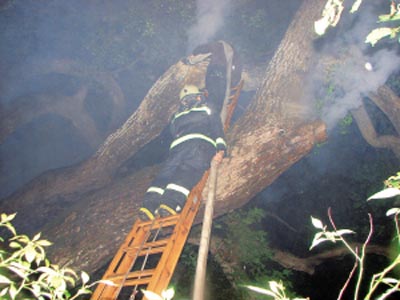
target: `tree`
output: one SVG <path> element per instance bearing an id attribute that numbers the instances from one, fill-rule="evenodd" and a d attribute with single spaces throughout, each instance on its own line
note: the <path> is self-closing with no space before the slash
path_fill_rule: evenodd
<path id="1" fill-rule="evenodd" d="M 91 158 L 77 166 L 50 172 L 36 179 L 23 189 L 5 201 L 5 211 L 13 211 L 18 207 L 25 207 L 18 211 L 20 217 L 18 226 L 28 230 L 29 227 L 40 228 L 56 244 L 51 255 L 60 264 L 69 263 L 73 266 L 92 272 L 105 263 L 113 254 L 135 218 L 142 196 L 158 166 L 154 166 L 122 176 L 120 172 L 127 160 L 151 140 L 158 136 L 167 123 L 170 116 L 178 104 L 177 95 L 180 88 L 187 82 L 203 82 L 205 66 L 188 66 L 178 61 L 152 87 L 139 107 L 119 129 L 110 135 Z M 220 215 L 240 207 L 271 183 L 281 174 L 310 151 L 314 145 L 326 140 L 325 125 L 320 121 L 308 118 L 307 111 L 300 110 L 308 103 L 303 89 L 306 72 L 313 63 L 313 41 L 312 22 L 322 9 L 323 0 L 305 1 L 295 17 L 266 71 L 263 82 L 246 113 L 235 123 L 226 136 L 230 147 L 229 156 L 221 165 L 217 193 L 216 214 Z M 28 217 L 35 214 L 35 221 Z"/>
<path id="2" fill-rule="evenodd" d="M 377 129 L 374 125 L 372 118 L 368 113 L 363 100 L 357 109 L 353 109 L 351 112 L 365 140 L 373 147 L 390 149 L 398 157 L 400 157 L 400 141 L 399 137 L 400 131 L 400 122 L 399 117 L 400 103 L 399 98 L 389 85 L 385 84 L 376 91 L 369 93 L 368 97 L 386 116 L 394 129 L 394 134 L 390 134 L 380 135 Z M 335 27 L 339 22 L 344 9 L 344 1 L 340 0 L 336 1 L 328 0 L 322 13 L 322 17 L 314 23 L 314 27 L 317 34 L 324 35 L 329 27 Z M 365 43 L 370 43 L 372 47 L 385 37 L 396 38 L 400 29 L 400 27 L 391 28 L 389 27 L 379 27 L 372 30 L 365 38 Z M 391 1 L 388 8 L 389 14 L 380 15 L 378 23 L 387 22 L 397 24 L 400 18 L 400 8 L 395 1 Z M 348 55 L 354 59 L 362 61 L 363 54 L 361 53 L 361 49 L 357 47 L 353 47 L 350 51 L 345 51 L 344 55 L 333 60 L 336 67 L 341 64 L 345 64 Z M 359 10 L 363 0 L 352 1 L 353 3 L 350 13 L 355 13 Z M 373 71 L 372 67 L 368 61 L 364 67 L 369 71 Z"/>

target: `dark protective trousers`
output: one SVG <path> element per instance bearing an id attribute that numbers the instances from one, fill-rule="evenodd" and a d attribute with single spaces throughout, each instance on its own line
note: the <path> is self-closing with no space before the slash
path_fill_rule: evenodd
<path id="1" fill-rule="evenodd" d="M 221 111 L 225 97 L 226 87 L 227 83 L 226 74 L 226 65 L 209 65 L 207 70 L 205 82 L 206 84 L 206 88 L 208 92 L 208 99 L 213 103 L 219 113 Z"/>
<path id="2" fill-rule="evenodd" d="M 187 199 L 187 195 L 173 188 L 167 188 L 170 186 L 178 186 L 190 191 L 199 181 L 202 177 L 205 171 L 209 169 L 211 160 L 215 153 L 215 147 L 206 141 L 200 140 L 191 140 L 179 145 L 171 151 L 160 172 L 153 181 L 150 189 L 146 192 L 143 203 L 143 206 L 153 212 L 162 204 L 166 204 L 171 208 L 178 212 L 183 208 Z M 164 190 L 162 194 L 150 190 L 154 187 Z"/>

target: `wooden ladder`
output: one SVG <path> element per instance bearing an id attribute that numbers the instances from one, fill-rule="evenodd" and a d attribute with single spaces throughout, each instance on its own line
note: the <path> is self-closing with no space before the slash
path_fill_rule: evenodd
<path id="1" fill-rule="evenodd" d="M 209 172 L 207 171 L 199 182 L 192 190 L 181 214 L 162 218 L 157 218 L 152 221 L 142 221 L 138 219 L 134 224 L 132 229 L 117 252 L 103 276 L 102 280 L 112 281 L 113 285 L 103 283 L 99 283 L 90 300 L 116 300 L 119 296 L 123 299 L 127 299 L 142 288 L 159 294 L 167 288 L 175 269 L 177 263 L 187 239 L 194 220 L 200 206 L 202 198 L 202 192 L 206 184 Z M 226 119 L 224 123 L 224 131 L 228 128 L 243 85 L 243 80 L 237 86 L 231 89 L 231 95 L 228 102 L 227 113 Z"/>

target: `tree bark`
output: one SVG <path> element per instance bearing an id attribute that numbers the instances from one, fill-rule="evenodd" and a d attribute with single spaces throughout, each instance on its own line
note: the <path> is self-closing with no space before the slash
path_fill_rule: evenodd
<path id="1" fill-rule="evenodd" d="M 162 131 L 178 104 L 177 93 L 185 83 L 197 84 L 204 81 L 205 66 L 188 66 L 178 61 L 155 84 L 144 99 L 141 105 L 119 129 L 109 136 L 93 157 L 77 166 L 49 173 L 32 182 L 29 186 L 6 201 L 8 212 L 24 207 L 19 213 L 19 226 L 28 230 L 33 223 L 29 218 L 30 214 L 35 214 L 35 228 L 39 228 L 48 239 L 56 245 L 51 249 L 51 256 L 56 262 L 92 272 L 107 262 L 115 252 L 134 220 L 143 194 L 157 168 L 146 169 L 122 178 L 117 175 L 117 170 L 134 154 Z M 264 81 L 247 112 L 236 123 L 228 133 L 229 156 L 220 165 L 215 210 L 217 216 L 242 206 L 275 180 L 281 174 L 297 161 L 310 152 L 314 145 L 326 139 L 325 125 L 320 121 L 308 119 L 298 110 L 308 101 L 303 90 L 308 69 L 312 63 L 313 49 L 312 23 L 321 12 L 324 4 L 323 0 L 304 1 L 267 70 Z"/>

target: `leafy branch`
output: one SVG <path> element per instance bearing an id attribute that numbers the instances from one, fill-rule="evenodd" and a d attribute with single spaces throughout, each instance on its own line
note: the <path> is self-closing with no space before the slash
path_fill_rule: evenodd
<path id="1" fill-rule="evenodd" d="M 329 27 L 335 27 L 338 23 L 344 10 L 344 0 L 328 0 L 326 4 L 322 13 L 322 17 L 314 23 L 314 28 L 315 32 L 319 35 L 324 35 Z M 395 38 L 399 34 L 400 30 L 400 25 L 395 27 L 380 27 L 373 30 L 368 34 L 365 40 L 365 43 L 369 43 L 373 46 L 382 39 L 386 37 Z M 398 4 L 393 0 L 390 3 L 390 13 L 388 14 L 378 16 L 378 23 L 387 22 L 394 22 L 400 20 L 400 4 Z M 350 10 L 350 13 L 356 13 L 362 4 L 362 0 L 355 0 Z"/>
<path id="2" fill-rule="evenodd" d="M 4 238 L 0 236 L 0 299 L 18 299 L 21 295 L 25 299 L 46 299 L 57 300 L 66 299 L 73 300 L 82 295 L 91 293 L 90 289 L 95 283 L 89 284 L 89 275 L 82 271 L 79 277 L 76 272 L 69 268 L 64 267 L 62 268 L 51 263 L 46 257 L 46 253 L 45 249 L 51 245 L 49 241 L 42 239 L 40 233 L 36 234 L 32 239 L 25 235 L 21 235 L 17 234 L 15 229 L 11 222 L 15 218 L 16 214 L 1 214 L 0 223 L 0 227 L 6 228 L 11 234 L 7 244 Z M 74 294 L 71 294 L 70 290 L 75 289 L 78 280 L 82 283 Z M 3 250 L 4 249 L 9 249 L 9 251 Z"/>
<path id="3" fill-rule="evenodd" d="M 319 230 L 314 236 L 310 250 L 324 242 L 341 243 L 346 247 L 355 259 L 354 265 L 340 291 L 337 298 L 338 300 L 342 299 L 345 291 L 348 287 L 350 282 L 357 273 L 356 282 L 353 299 L 356 300 L 360 299 L 360 294 L 361 284 L 364 280 L 365 272 L 364 264 L 366 256 L 366 251 L 374 230 L 372 215 L 368 213 L 369 221 L 369 231 L 365 240 L 360 249 L 351 247 L 350 243 L 346 240 L 344 236 L 350 234 L 354 234 L 354 231 L 347 229 L 338 229 L 333 219 L 331 209 L 328 209 L 328 214 L 329 220 L 332 230 L 328 230 L 328 226 L 319 219 L 311 216 L 311 222 L 314 227 Z M 400 231 L 399 222 L 400 208 L 395 207 L 388 210 L 385 215 L 393 218 L 395 225 L 397 235 L 396 236 L 398 245 L 396 257 L 380 272 L 373 275 L 371 279 L 367 293 L 363 300 L 369 300 L 373 297 L 378 300 L 384 300 L 396 292 L 400 292 L 400 280 L 390 275 L 393 270 L 400 265 Z M 396 197 L 400 195 L 400 171 L 395 176 L 389 177 L 384 183 L 386 188 L 368 198 L 368 200 L 383 199 Z M 285 293 L 285 288 L 282 282 L 270 281 L 269 288 L 262 288 L 250 285 L 246 285 L 245 287 L 255 292 L 272 297 L 275 300 L 290 300 Z M 387 288 L 377 295 L 378 288 Z M 296 298 L 293 300 L 304 300 L 304 298 Z"/>

